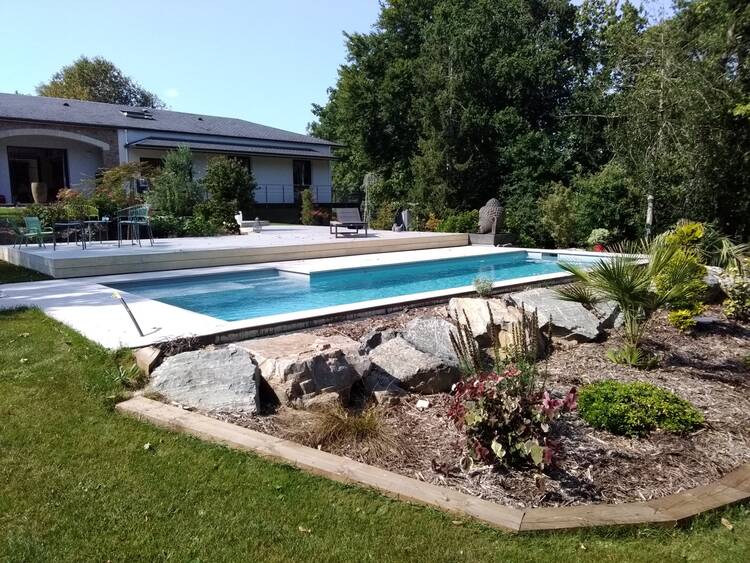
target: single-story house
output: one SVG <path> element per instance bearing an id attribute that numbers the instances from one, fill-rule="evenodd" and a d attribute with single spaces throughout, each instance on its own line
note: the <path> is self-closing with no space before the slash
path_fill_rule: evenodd
<path id="1" fill-rule="evenodd" d="M 218 155 L 230 155 L 244 161 L 253 173 L 257 186 L 254 199 L 258 204 L 280 205 L 297 203 L 302 189 L 310 188 L 317 203 L 331 203 L 333 195 L 330 165 L 336 143 L 238 119 L 67 99 L 0 93 L 0 203 L 28 203 L 32 201 L 31 182 L 45 182 L 51 201 L 59 189 L 67 187 L 84 191 L 99 170 L 130 162 L 143 162 L 158 165 L 166 151 L 185 144 L 193 151 L 196 177 L 201 177 L 209 159 Z"/>

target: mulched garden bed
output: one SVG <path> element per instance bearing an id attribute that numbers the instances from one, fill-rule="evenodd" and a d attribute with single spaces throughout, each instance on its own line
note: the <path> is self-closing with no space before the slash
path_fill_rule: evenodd
<path id="1" fill-rule="evenodd" d="M 618 344 L 619 337 L 613 333 L 606 342 L 557 347 L 541 367 L 548 371 L 547 388 L 562 396 L 568 389 L 603 379 L 649 382 L 667 389 L 692 402 L 704 415 L 707 423 L 699 430 L 683 437 L 656 431 L 646 438 L 624 438 L 591 428 L 574 413 L 565 414 L 556 424 L 555 431 L 563 446 L 554 466 L 543 473 L 533 469 L 505 471 L 486 466 L 461 464 L 464 457 L 463 436 L 446 416 L 449 395 L 408 396 L 397 405 L 384 408 L 384 420 L 398 438 L 399 446 L 383 454 L 341 443 L 328 451 L 431 483 L 450 487 L 462 492 L 516 507 L 552 506 L 649 500 L 711 482 L 750 460 L 750 328 L 724 320 L 719 307 L 712 307 L 705 313 L 720 319 L 690 335 L 682 334 L 667 323 L 665 314 L 656 314 L 644 346 L 660 357 L 660 368 L 646 371 L 615 365 L 605 358 L 605 350 Z M 310 331 L 322 335 L 343 334 L 355 339 L 376 329 L 399 328 L 411 319 L 422 316 L 446 316 L 445 306 L 420 307 L 394 314 L 324 326 Z M 290 417 L 280 413 L 253 417 L 240 417 L 229 414 L 213 416 L 280 437 L 290 437 Z M 417 400 L 427 398 L 431 406 L 423 411 L 416 409 Z"/>

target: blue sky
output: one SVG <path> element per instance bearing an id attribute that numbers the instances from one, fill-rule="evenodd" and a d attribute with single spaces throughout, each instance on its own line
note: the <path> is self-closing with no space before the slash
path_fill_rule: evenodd
<path id="1" fill-rule="evenodd" d="M 345 60 L 343 31 L 369 31 L 380 9 L 377 0 L 188 0 L 114 1 L 0 0 L 0 92 L 34 93 L 35 86 L 81 55 L 105 57 L 165 101 L 173 110 L 241 118 L 301 133 L 312 119 L 311 103 L 325 103 L 327 88 L 335 83 L 338 68 Z M 650 0 L 651 7 L 670 4 L 672 0 Z"/>
<path id="2" fill-rule="evenodd" d="M 308 122 L 312 120 L 311 103 L 325 103 L 327 88 L 335 83 L 338 66 L 345 61 L 343 30 L 368 32 L 380 9 L 377 0 L 212 0 L 92 1 L 0 0 L 0 92 L 34 93 L 35 86 L 81 55 L 102 56 L 112 61 L 128 75 L 159 96 L 174 110 L 242 118 L 293 131 L 304 132 Z"/>

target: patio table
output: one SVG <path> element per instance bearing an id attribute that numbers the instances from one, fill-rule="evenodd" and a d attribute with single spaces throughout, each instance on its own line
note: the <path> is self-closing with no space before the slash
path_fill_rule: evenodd
<path id="1" fill-rule="evenodd" d="M 76 235 L 80 235 L 81 244 L 82 250 L 86 250 L 85 230 L 84 221 L 67 221 L 65 222 L 57 222 L 53 224 L 53 250 L 56 250 L 56 236 L 58 229 L 67 229 L 66 241 L 69 245 L 70 239 L 70 232 L 73 231 Z"/>
<path id="2" fill-rule="evenodd" d="M 88 231 L 89 239 L 91 243 L 93 236 L 92 230 L 93 231 L 95 227 L 99 233 L 99 237 L 100 243 L 103 243 L 103 233 L 107 232 L 107 240 L 109 240 L 108 230 L 110 222 L 111 222 L 109 217 L 102 217 L 104 218 L 93 220 L 84 220 L 83 222 L 84 228 Z"/>

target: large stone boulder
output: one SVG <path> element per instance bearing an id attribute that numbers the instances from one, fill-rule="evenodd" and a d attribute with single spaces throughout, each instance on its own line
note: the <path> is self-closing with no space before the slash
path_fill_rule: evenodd
<path id="1" fill-rule="evenodd" d="M 416 318 L 407 323 L 401 334 L 403 338 L 419 351 L 436 356 L 447 364 L 457 367 L 459 363 L 450 338 L 451 333 L 456 334 L 456 328 L 448 321 L 439 317 Z"/>
<path id="2" fill-rule="evenodd" d="M 551 321 L 552 329 L 552 336 L 559 339 L 576 342 L 585 342 L 594 340 L 600 337 L 605 329 L 614 327 L 620 309 L 612 302 L 601 303 L 591 310 L 578 303 L 562 300 L 552 288 L 539 288 L 511 294 L 507 297 L 519 307 L 523 305 L 527 311 L 537 310 L 539 325 L 542 332 L 547 333 Z"/>
<path id="3" fill-rule="evenodd" d="M 208 411 L 238 412 L 248 414 L 257 413 L 260 404 L 259 393 L 259 371 L 250 353 L 233 345 L 219 348 L 211 348 L 181 353 L 167 358 L 153 372 L 147 391 L 155 392 L 170 400 L 192 408 Z"/>
<path id="4" fill-rule="evenodd" d="M 364 353 L 368 353 L 375 348 L 384 342 L 396 337 L 398 334 L 394 329 L 382 329 L 380 330 L 374 330 L 366 334 L 360 338 L 360 350 Z"/>
<path id="5" fill-rule="evenodd" d="M 381 386 L 385 384 L 384 379 L 392 378 L 400 387 L 414 392 L 427 394 L 448 391 L 459 378 L 459 372 L 455 367 L 447 364 L 437 357 L 423 352 L 414 347 L 402 337 L 397 337 L 380 345 L 370 353 L 370 359 L 374 370 L 381 378 Z"/>
<path id="6" fill-rule="evenodd" d="M 721 303 L 726 297 L 726 292 L 732 284 L 732 280 L 721 267 L 707 266 L 705 275 L 703 281 L 707 287 L 705 299 L 710 303 Z"/>
<path id="7" fill-rule="evenodd" d="M 450 317 L 460 324 L 468 324 L 475 338 L 480 346 L 489 346 L 491 342 L 491 333 L 493 325 L 501 341 L 501 345 L 506 345 L 513 324 L 522 321 L 522 312 L 516 307 L 509 304 L 503 299 L 491 299 L 458 297 L 450 300 L 448 306 L 448 312 Z"/>
<path id="8" fill-rule="evenodd" d="M 369 359 L 359 353 L 359 343 L 345 336 L 320 336 L 308 333 L 293 333 L 277 336 L 244 341 L 238 344 L 252 354 L 258 365 L 262 376 L 273 390 L 280 402 L 285 403 L 323 392 L 334 392 L 345 395 L 353 384 L 369 372 Z"/>

